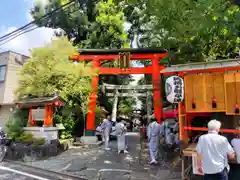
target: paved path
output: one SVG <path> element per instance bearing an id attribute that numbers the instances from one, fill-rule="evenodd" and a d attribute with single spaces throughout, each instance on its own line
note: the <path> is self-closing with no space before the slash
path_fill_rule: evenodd
<path id="1" fill-rule="evenodd" d="M 143 180 L 160 180 L 173 179 L 169 176 L 174 174 L 170 172 L 168 168 L 163 167 L 159 166 L 151 166 L 147 165 L 148 161 L 147 153 L 146 148 L 146 143 L 142 147 L 140 144 L 140 138 L 138 133 L 131 133 L 133 132 L 127 134 L 127 138 L 129 150 L 129 154 L 117 154 L 117 148 L 116 141 L 112 141 L 110 144 L 111 151 L 105 151 L 102 147 L 94 148 L 85 148 L 83 147 L 67 151 L 56 157 L 52 157 L 46 160 L 25 163 L 35 167 L 71 174 L 80 177 L 88 179 L 99 180 L 112 180 L 114 176 L 114 180 L 136 180 L 134 179 Z M 173 178 L 176 180 L 179 180 L 177 178 Z M 14 179 L 13 177 L 8 179 Z"/>

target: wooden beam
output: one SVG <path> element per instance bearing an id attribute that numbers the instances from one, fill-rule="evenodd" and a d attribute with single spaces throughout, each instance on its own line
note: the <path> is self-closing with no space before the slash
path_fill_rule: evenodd
<path id="1" fill-rule="evenodd" d="M 88 60 L 92 60 L 96 58 L 100 60 L 117 60 L 119 59 L 119 55 L 86 55 L 82 54 L 84 55 L 78 54 L 80 55 L 75 55 L 70 57 L 71 60 L 84 61 Z M 167 57 L 169 55 L 166 53 L 156 53 L 154 54 L 132 54 L 131 56 L 131 60 L 150 60 L 156 56 L 160 59 L 161 58 Z"/>
<path id="2" fill-rule="evenodd" d="M 113 89 L 125 90 L 123 89 L 128 90 L 149 90 L 153 89 L 153 86 L 151 85 L 139 85 L 135 86 L 129 85 L 112 85 L 106 84 L 108 85 L 103 85 L 103 87 L 105 87 L 106 89 L 115 90 Z"/>
<path id="3" fill-rule="evenodd" d="M 152 66 L 147 66 L 149 67 L 131 67 L 128 69 L 112 68 L 110 68 L 100 67 L 98 71 L 100 72 L 98 73 L 104 75 L 111 74 L 152 74 Z M 161 67 L 160 70 L 163 70 L 164 68 L 165 67 Z"/>
<path id="4" fill-rule="evenodd" d="M 118 97 L 145 97 L 148 95 L 145 93 L 120 93 L 119 92 Z M 111 97 L 113 97 L 117 94 L 113 93 L 106 93 L 106 96 Z"/>

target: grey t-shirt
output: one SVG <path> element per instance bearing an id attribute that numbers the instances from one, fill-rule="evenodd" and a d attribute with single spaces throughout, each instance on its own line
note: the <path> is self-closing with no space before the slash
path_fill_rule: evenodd
<path id="1" fill-rule="evenodd" d="M 233 153 L 234 151 L 232 147 L 228 141 L 226 137 L 220 135 L 216 132 L 210 132 L 210 133 L 200 136 L 196 149 L 196 150 L 198 154 L 202 154 L 203 158 L 203 170 L 204 174 L 213 174 L 218 173 L 224 170 L 224 168 L 231 169 L 229 168 L 228 159 L 228 154 Z"/>

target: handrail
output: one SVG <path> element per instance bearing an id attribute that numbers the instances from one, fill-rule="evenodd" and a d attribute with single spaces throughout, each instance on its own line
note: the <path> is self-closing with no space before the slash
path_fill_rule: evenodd
<path id="1" fill-rule="evenodd" d="M 184 130 L 187 130 L 192 131 L 190 130 L 195 131 L 208 131 L 208 128 L 200 127 L 194 127 L 188 126 L 184 126 Z M 220 132 L 227 133 L 235 133 L 233 134 L 237 133 L 237 130 L 233 129 L 220 129 Z"/>

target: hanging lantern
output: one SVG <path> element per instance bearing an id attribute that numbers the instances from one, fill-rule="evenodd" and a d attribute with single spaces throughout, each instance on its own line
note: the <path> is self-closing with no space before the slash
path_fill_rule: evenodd
<path id="1" fill-rule="evenodd" d="M 192 101 L 192 109 L 196 109 L 196 103 L 194 99 Z"/>
<path id="2" fill-rule="evenodd" d="M 235 106 L 235 111 L 233 111 L 237 114 L 239 114 L 240 113 L 239 106 L 237 103 Z"/>
<path id="3" fill-rule="evenodd" d="M 182 78 L 178 76 L 172 76 L 168 78 L 167 79 L 165 83 L 165 86 L 166 98 L 168 102 L 173 103 L 178 103 L 183 101 L 184 97 L 184 82 Z"/>
<path id="4" fill-rule="evenodd" d="M 215 95 L 212 99 L 212 108 L 216 108 L 217 106 L 216 99 Z"/>
<path id="5" fill-rule="evenodd" d="M 55 104 L 55 106 L 59 106 L 59 101 L 56 101 Z"/>

